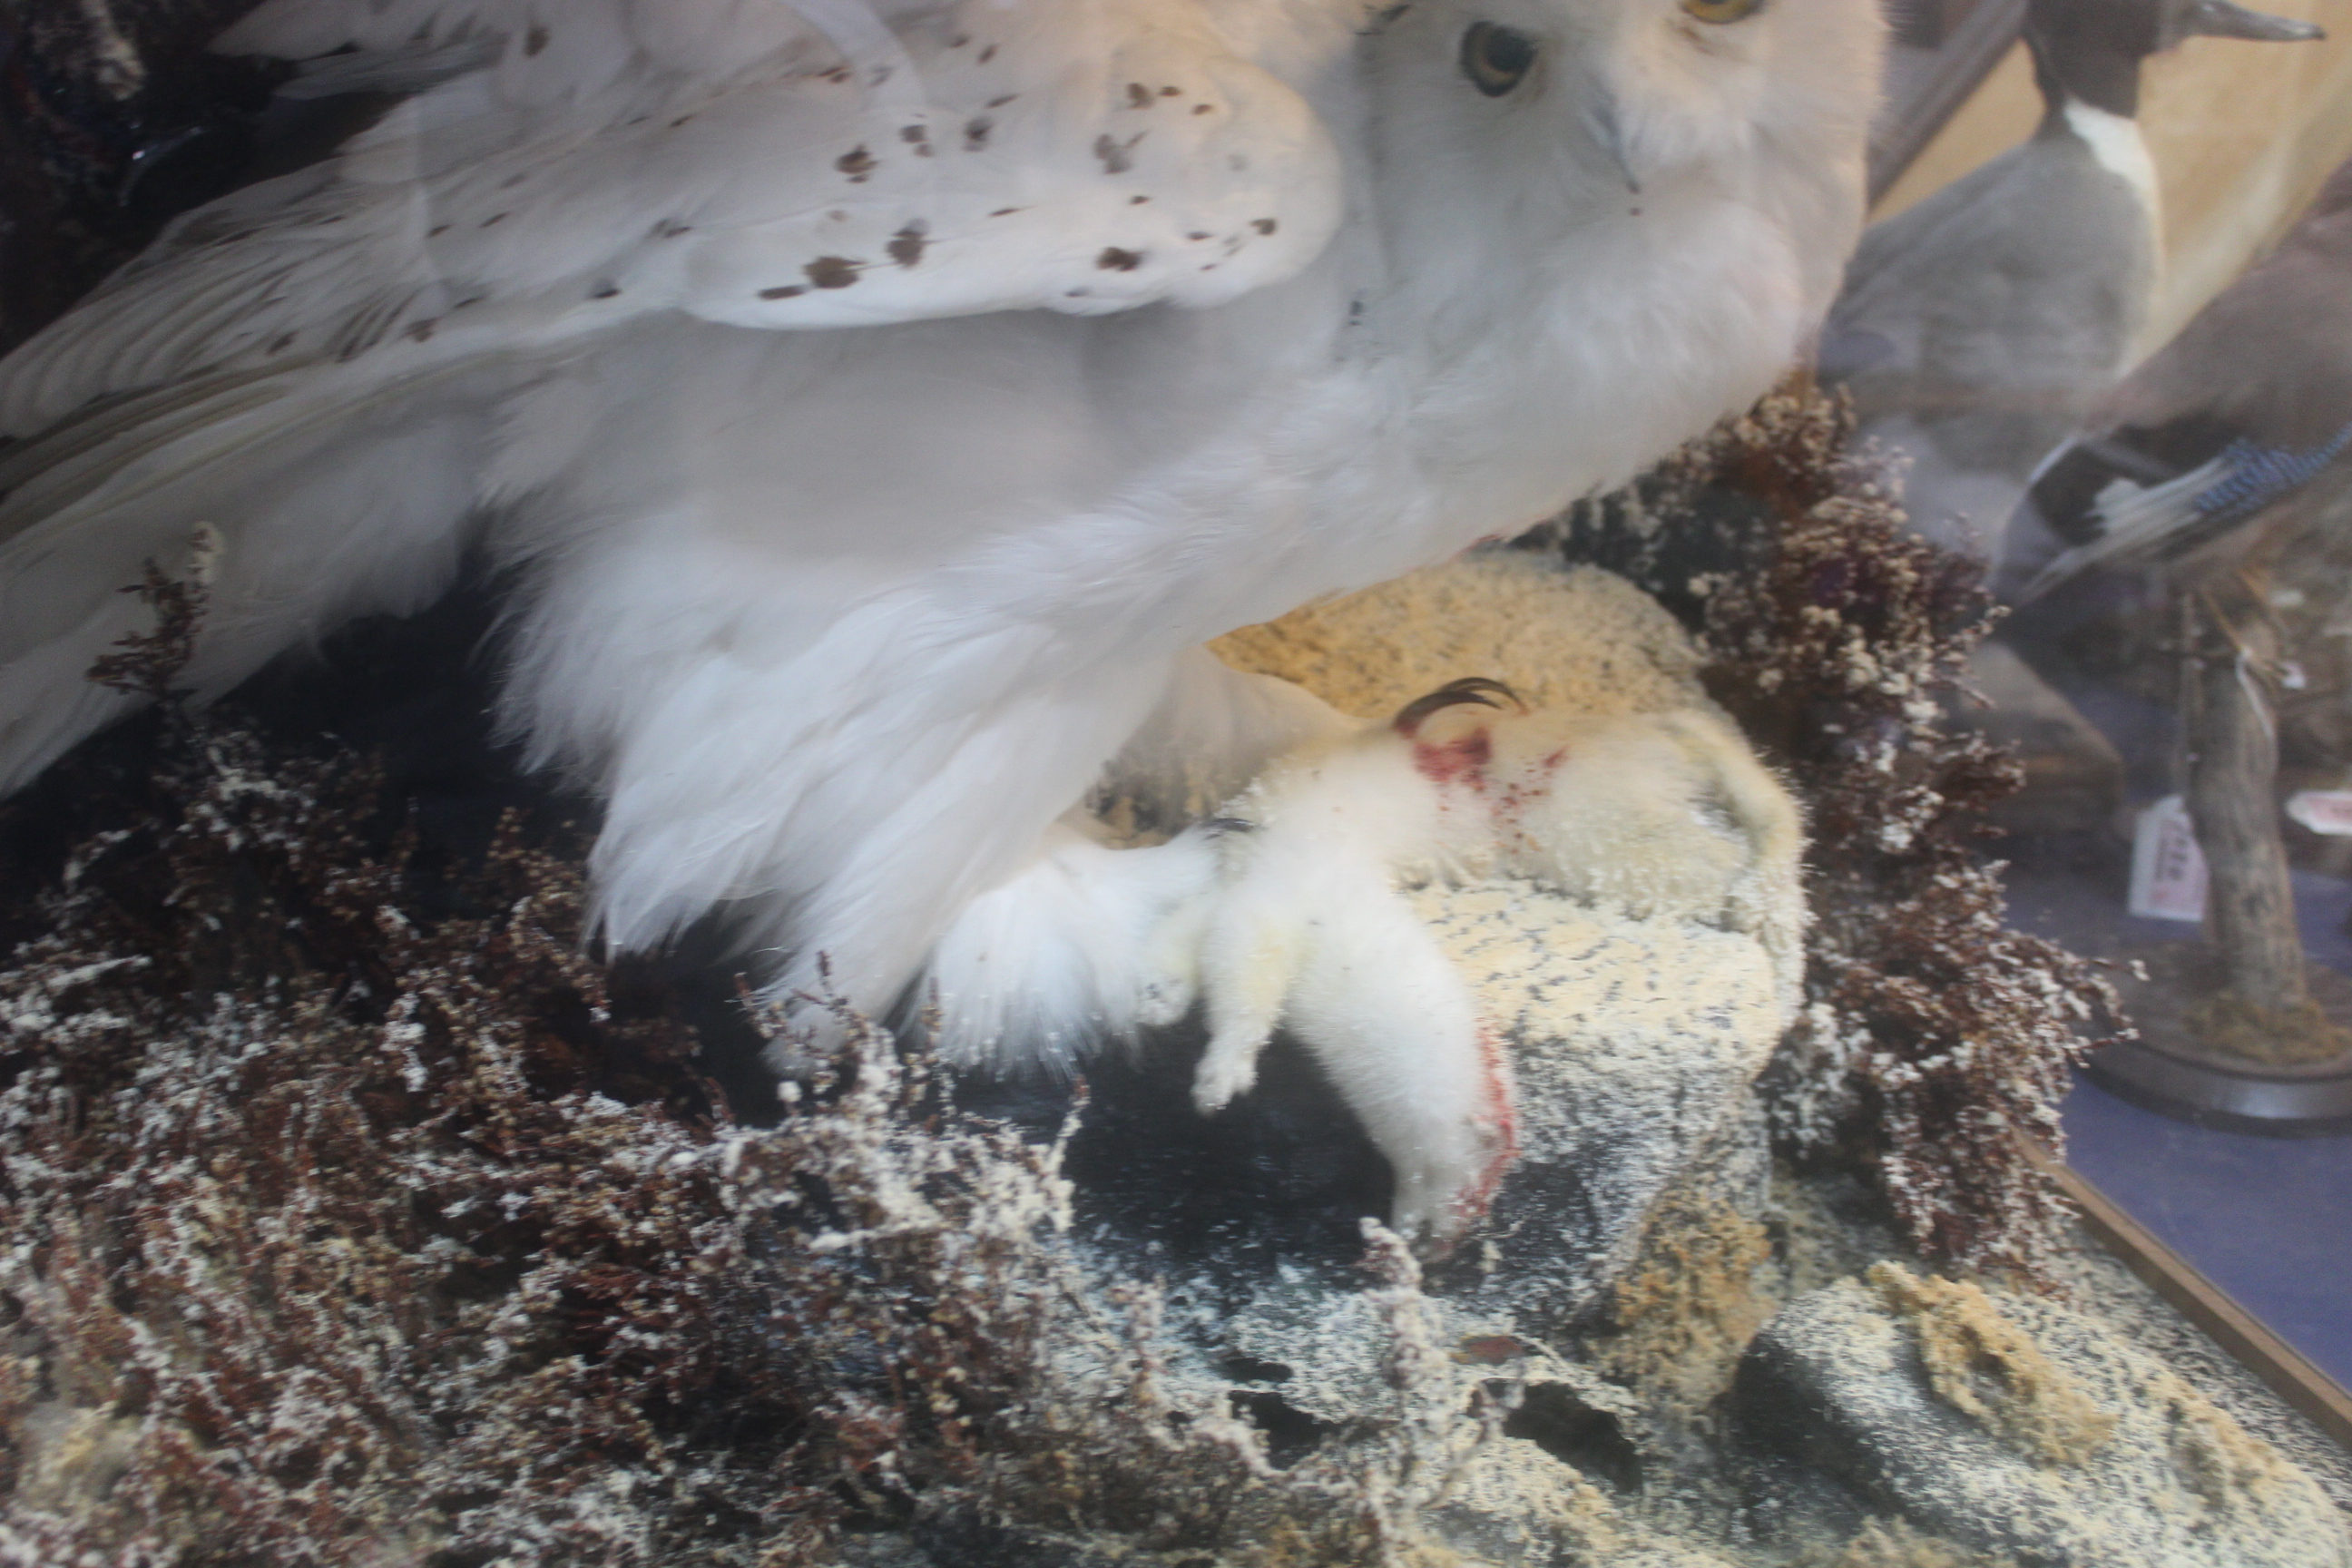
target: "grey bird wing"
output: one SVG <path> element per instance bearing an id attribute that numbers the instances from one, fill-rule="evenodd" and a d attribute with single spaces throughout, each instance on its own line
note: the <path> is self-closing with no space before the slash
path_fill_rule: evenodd
<path id="1" fill-rule="evenodd" d="M 2284 242 L 2221 294 L 2092 410 L 2080 433 L 2049 455 L 2035 474 L 2023 508 L 2069 548 L 2042 570 L 2024 591 L 2031 597 L 2092 566 L 2179 557 L 2227 534 L 2338 459 L 2352 426 L 2352 181 L 2339 175 Z"/>
<path id="2" fill-rule="evenodd" d="M 1823 335 L 1822 374 L 1851 390 L 1863 422 L 1902 414 L 1928 423 L 1950 458 L 1971 468 L 2012 468 L 2020 479 L 2119 373 L 2144 312 L 2153 262 L 2147 217 L 2131 189 L 2071 138 L 2038 138 L 1865 233 Z"/>

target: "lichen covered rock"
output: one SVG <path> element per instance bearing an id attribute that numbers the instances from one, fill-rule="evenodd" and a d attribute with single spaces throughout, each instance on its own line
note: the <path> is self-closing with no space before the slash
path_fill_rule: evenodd
<path id="1" fill-rule="evenodd" d="M 1516 1311 L 1531 1329 L 1562 1327 L 1585 1315 L 1632 1259 L 1657 1197 L 1718 1148 L 1741 1145 L 1752 1080 L 1769 1058 L 1784 1025 L 1770 953 L 1753 937 L 1677 921 L 1633 920 L 1517 886 L 1422 889 L 1415 903 L 1473 983 L 1483 1009 L 1508 1043 L 1517 1084 L 1521 1152 L 1471 1257 L 1439 1278 L 1489 1310 Z M 1756 1139 L 1748 1141 L 1746 1169 L 1732 1180 L 1755 1194 L 1764 1173 Z"/>
<path id="2" fill-rule="evenodd" d="M 2088 1319 L 2043 1297 L 1991 1293 L 1971 1283 L 1919 1279 L 1885 1264 L 1791 1302 L 1759 1334 L 1740 1369 L 1734 1394 L 1738 1430 L 1750 1453 L 1751 1475 L 1780 1530 L 1849 1524 L 1865 1513 L 1891 1513 L 1925 1534 L 2030 1568 L 2340 1568 L 2352 1562 L 2342 1517 L 2312 1480 L 2161 1363 L 2116 1341 Z"/>

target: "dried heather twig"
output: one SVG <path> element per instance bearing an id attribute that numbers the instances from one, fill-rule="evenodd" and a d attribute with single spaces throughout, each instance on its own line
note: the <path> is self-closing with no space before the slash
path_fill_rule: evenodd
<path id="1" fill-rule="evenodd" d="M 1996 614 L 1972 564 L 1912 536 L 1875 461 L 1848 449 L 1851 421 L 1841 402 L 1791 386 L 1669 461 L 1631 498 L 1568 532 L 1570 549 L 1590 534 L 1689 604 L 1713 656 L 1709 687 L 1785 769 L 1808 807 L 1811 837 L 1809 1004 L 1767 1083 L 1784 1142 L 1815 1152 L 1842 1143 L 1871 1163 L 1897 1214 L 1926 1255 L 1963 1267 L 2036 1270 L 2064 1210 L 2033 1149 L 2061 1145 L 2056 1106 L 2099 1021 L 2117 1016 L 2114 994 L 2088 962 L 2005 926 L 1999 866 L 1981 858 L 1987 809 L 2022 781 L 2015 761 L 1980 738 L 1948 728 L 1941 705 Z M 1685 577 L 1677 563 L 1710 568 Z"/>

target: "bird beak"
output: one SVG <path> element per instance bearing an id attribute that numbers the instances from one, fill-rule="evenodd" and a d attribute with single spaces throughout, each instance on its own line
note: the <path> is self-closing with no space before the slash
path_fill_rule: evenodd
<path id="1" fill-rule="evenodd" d="M 1629 192 L 1638 195 L 1642 189 L 1628 159 L 1622 128 L 1614 97 L 1604 88 L 1595 86 L 1593 98 L 1584 115 L 1587 131 L 1623 180 Z"/>
<path id="2" fill-rule="evenodd" d="M 2285 18 L 2247 9 L 2226 0 L 2193 0 L 2181 16 L 2180 29 L 2182 36 L 2203 36 L 2258 41 L 2309 41 L 2325 37 L 2324 29 L 2315 24 Z"/>

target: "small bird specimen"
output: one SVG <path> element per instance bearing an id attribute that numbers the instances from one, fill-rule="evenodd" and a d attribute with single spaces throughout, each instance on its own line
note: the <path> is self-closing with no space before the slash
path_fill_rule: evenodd
<path id="1" fill-rule="evenodd" d="M 2281 245 L 2222 293 L 2090 412 L 2081 429 L 2041 463 L 2021 510 L 2067 547 L 2025 584 L 2021 597 L 2036 598 L 2084 571 L 2181 560 L 2209 547 L 2245 549 L 2278 503 L 2352 469 L 2352 163 L 2336 169 Z"/>
<path id="2" fill-rule="evenodd" d="M 1215 872 L 1214 835 L 1122 852 L 1099 843 L 1080 805 L 1107 769 L 1171 772 L 1213 801 L 1332 716 L 1199 654 L 1212 637 L 1521 530 L 1640 468 L 1766 390 L 1815 330 L 1856 230 L 1882 24 L 1865 0 L 266 0 L 217 47 L 300 62 L 289 91 L 394 95 L 397 104 L 330 158 L 201 207 L 0 368 L 0 790 L 17 786 L 134 700 L 83 676 L 142 616 L 121 586 L 206 550 L 206 612 L 184 679 L 211 695 L 350 616 L 423 606 L 476 550 L 511 574 L 502 717 L 533 764 L 570 768 L 606 804 L 591 865 L 601 935 L 615 950 L 659 944 L 716 909 L 731 915 L 780 995 L 822 992 L 875 1016 L 935 985 L 948 1050 L 1016 1061 L 1132 1025 L 1160 959 L 1148 933 Z"/>
<path id="3" fill-rule="evenodd" d="M 1176 918 L 1192 928 L 1169 951 L 1197 955 L 1197 971 L 1171 976 L 1153 994 L 1160 1016 L 1181 1016 L 1196 987 L 1203 995 L 1212 1036 L 1193 1082 L 1195 1106 L 1213 1113 L 1255 1084 L 1257 1058 L 1276 1027 L 1284 1026 L 1312 1052 L 1392 1167 L 1392 1228 L 1443 1247 L 1484 1214 L 1516 1147 L 1509 1061 L 1465 981 L 1398 889 L 1504 877 L 1640 919 L 1688 920 L 1754 935 L 1771 959 L 1784 1016 L 1794 1016 L 1802 972 L 1801 820 L 1793 801 L 1727 721 L 1700 708 L 1618 717 L 1527 711 L 1500 682 L 1471 678 L 1409 704 L 1392 721 L 1283 757 L 1210 825 L 1225 861 L 1219 882 Z"/>
<path id="4" fill-rule="evenodd" d="M 2066 547 L 2023 584 L 2018 597 L 2032 601 L 2093 569 L 2154 568 L 2179 622 L 2189 806 L 2210 870 L 2207 925 L 2222 964 L 2224 992 L 2189 1020 L 2209 1042 L 2257 1037 L 2272 1051 L 2297 1040 L 2309 1056 L 2341 1056 L 2352 1040 L 2313 1003 L 2274 793 L 2279 757 L 2278 699 L 2289 654 L 2273 603 L 2272 568 L 2325 531 L 2340 534 L 2352 496 L 2352 163 L 2338 168 L 2278 247 L 2210 302 L 2173 342 L 2137 368 L 2095 409 L 2080 433 L 2046 458 L 2019 512 Z"/>
<path id="5" fill-rule="evenodd" d="M 2246 10 L 2224 0 L 2029 0 L 2023 29 L 2045 110 L 2032 138 L 1864 234 L 1823 337 L 1823 376 L 1852 392 L 1862 431 L 1909 457 L 1905 494 L 1915 524 L 1934 542 L 1996 561 L 2012 510 L 2034 468 L 2128 368 L 2151 309 L 2161 258 L 2156 171 L 2137 120 L 2142 61 L 2197 36 L 2284 42 L 2320 37 L 2319 27 Z"/>

